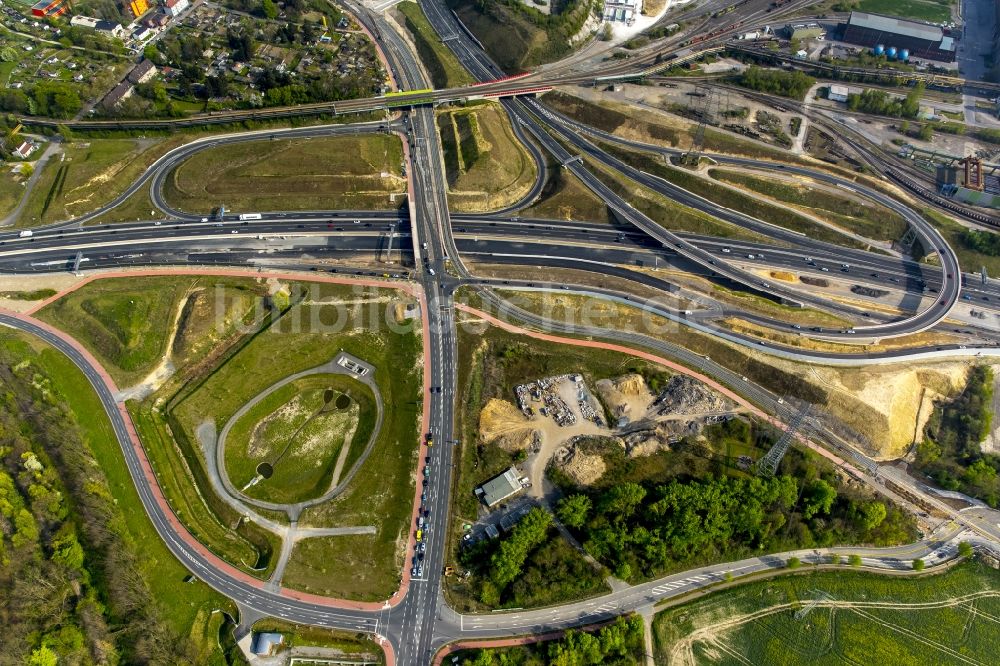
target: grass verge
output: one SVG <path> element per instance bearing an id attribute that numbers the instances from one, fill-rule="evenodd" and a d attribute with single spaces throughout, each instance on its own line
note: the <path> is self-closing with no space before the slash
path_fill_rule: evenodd
<path id="1" fill-rule="evenodd" d="M 892 241 L 897 240 L 904 234 L 907 226 L 905 220 L 898 214 L 877 204 L 864 203 L 852 197 L 835 195 L 825 190 L 800 184 L 788 183 L 760 176 L 720 169 L 711 169 L 708 174 L 714 179 L 740 186 L 779 201 L 801 207 L 818 216 L 849 231 L 872 239 Z"/>
<path id="2" fill-rule="evenodd" d="M 448 88 L 461 86 L 472 82 L 472 77 L 446 45 L 441 40 L 416 2 L 407 1 L 398 4 L 397 8 L 404 18 L 406 27 L 413 39 L 419 56 L 430 76 L 434 88 Z"/>
<path id="3" fill-rule="evenodd" d="M 391 209 L 401 205 L 407 185 L 401 171 L 402 147 L 398 138 L 391 135 L 371 135 L 322 137 L 307 139 L 273 139 L 217 146 L 200 151 L 172 170 L 164 183 L 164 196 L 171 205 L 183 210 L 204 211 L 207 202 L 224 203 L 228 209 L 242 211 L 267 210 Z"/>

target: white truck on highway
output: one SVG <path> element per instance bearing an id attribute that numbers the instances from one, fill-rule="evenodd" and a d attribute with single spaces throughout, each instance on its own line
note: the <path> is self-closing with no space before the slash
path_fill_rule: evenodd
<path id="1" fill-rule="evenodd" d="M 245 213 L 239 215 L 239 221 L 259 220 L 263 219 L 261 213 Z"/>
<path id="2" fill-rule="evenodd" d="M 29 238 L 33 236 L 33 232 L 30 230 L 23 230 L 19 232 L 19 238 Z"/>

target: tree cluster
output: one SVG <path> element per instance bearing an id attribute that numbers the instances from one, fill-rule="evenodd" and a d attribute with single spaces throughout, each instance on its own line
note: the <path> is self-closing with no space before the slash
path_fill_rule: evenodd
<path id="1" fill-rule="evenodd" d="M 858 94 L 853 93 L 848 95 L 847 105 L 850 110 L 878 115 L 909 118 L 914 118 L 918 115 L 920 102 L 925 86 L 921 82 L 912 88 L 905 98 L 901 100 L 885 91 L 877 89 L 867 89 Z"/>
<path id="2" fill-rule="evenodd" d="M 1000 507 L 1000 456 L 982 452 L 981 445 L 991 429 L 992 413 L 993 373 L 987 366 L 976 366 L 970 370 L 967 384 L 963 392 L 954 399 L 938 405 L 925 426 L 924 440 L 917 446 L 916 465 L 945 489 L 959 491 L 980 499 L 993 507 Z"/>
<path id="3" fill-rule="evenodd" d="M 135 547 L 127 533 L 120 509 L 114 504 L 105 479 L 81 437 L 74 417 L 52 392 L 50 381 L 29 363 L 18 363 L 0 348 L 0 469 L 0 600 L 0 623 L 4 628 L 4 657 L 9 663 L 54 664 L 178 663 L 186 659 L 180 644 L 164 629 L 149 591 L 141 577 Z"/>
<path id="4" fill-rule="evenodd" d="M 897 508 L 888 509 L 883 502 L 841 490 L 833 473 L 821 474 L 807 459 L 790 473 L 774 477 L 707 475 L 702 478 L 681 477 L 665 482 L 621 482 L 601 490 L 569 494 L 558 503 L 557 517 L 580 538 L 586 550 L 620 578 L 630 580 L 652 578 L 695 563 L 736 559 L 754 554 L 847 543 L 890 543 L 906 540 L 910 531 L 905 517 Z"/>
<path id="5" fill-rule="evenodd" d="M 755 66 L 750 66 L 737 77 L 736 81 L 739 85 L 754 90 L 800 100 L 804 99 L 807 92 L 815 84 L 815 79 L 799 71 L 787 71 L 768 69 Z"/>
<path id="6" fill-rule="evenodd" d="M 22 113 L 59 118 L 71 118 L 81 109 L 83 104 L 77 91 L 70 85 L 64 82 L 47 80 L 42 80 L 29 89 L 9 89 L 0 91 L 0 110 L 15 113 Z"/>
<path id="7" fill-rule="evenodd" d="M 1000 256 L 1000 234 L 991 231 L 970 229 L 964 229 L 961 235 L 961 239 L 968 248 L 989 256 Z"/>
<path id="8" fill-rule="evenodd" d="M 602 576 L 561 537 L 552 525 L 552 515 L 536 507 L 516 525 L 511 532 L 499 541 L 484 540 L 462 550 L 460 557 L 461 563 L 475 574 L 471 582 L 473 591 L 482 603 L 492 607 L 529 607 L 576 599 L 591 593 L 602 586 Z"/>

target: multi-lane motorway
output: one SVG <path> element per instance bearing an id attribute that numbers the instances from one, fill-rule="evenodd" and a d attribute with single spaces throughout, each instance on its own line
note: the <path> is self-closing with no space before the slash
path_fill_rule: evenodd
<path id="1" fill-rule="evenodd" d="M 797 360 L 855 364 L 973 354 L 1000 355 L 992 344 L 956 345 L 875 354 L 818 352 L 778 347 L 720 328 L 711 316 L 736 314 L 785 331 L 836 339 L 898 336 L 935 326 L 963 295 L 957 260 L 935 230 L 908 207 L 876 191 L 812 170 L 726 157 L 733 165 L 783 169 L 848 187 L 903 214 L 926 245 L 940 255 L 942 268 L 816 242 L 727 210 L 620 162 L 581 136 L 621 142 L 547 110 L 539 102 L 505 99 L 502 103 L 539 168 L 539 176 L 525 200 L 493 216 L 449 216 L 446 179 L 432 109 L 422 106 L 381 122 L 218 135 L 196 141 L 167 153 L 110 205 L 116 205 L 147 185 L 154 204 L 169 215 L 169 221 L 107 226 L 81 226 L 112 207 L 107 206 L 82 218 L 35 232 L 31 239 L 0 233 L 0 271 L 28 272 L 66 269 L 82 253 L 81 269 L 115 266 L 182 264 L 293 267 L 387 275 L 416 280 L 426 297 L 427 426 L 441 445 L 430 448 L 421 511 L 427 512 L 427 549 L 421 574 L 404 571 L 405 593 L 382 609 L 348 607 L 266 590 L 263 584 L 235 571 L 192 541 L 164 503 L 124 413 L 95 362 L 62 335 L 27 319 L 2 314 L 0 323 L 34 333 L 67 354 L 87 374 L 108 414 L 147 512 L 171 551 L 200 578 L 248 610 L 300 622 L 366 632 L 385 638 L 396 664 L 427 664 L 442 645 L 455 640 L 540 632 L 600 621 L 715 582 L 730 572 L 745 573 L 783 566 L 787 554 L 716 565 L 617 591 L 600 598 L 538 611 L 471 616 L 455 614 L 444 602 L 440 577 L 447 542 L 454 432 L 456 318 L 453 296 L 458 286 L 471 285 L 499 310 L 534 326 L 574 335 L 596 335 L 673 357 L 746 395 L 755 406 L 787 420 L 789 407 L 778 397 L 711 361 L 671 344 L 638 335 L 546 321 L 496 297 L 487 287 L 514 289 L 558 288 L 538 280 L 483 280 L 466 267 L 466 258 L 514 265 L 570 268 L 625 278 L 649 288 L 671 292 L 680 288 L 659 276 L 622 269 L 623 264 L 652 261 L 715 280 L 732 282 L 771 297 L 822 305 L 850 316 L 858 312 L 762 280 L 753 269 L 792 268 L 802 271 L 838 270 L 849 263 L 852 281 L 910 295 L 912 315 L 897 318 L 875 315 L 855 333 L 839 330 L 804 331 L 783 322 L 734 310 L 691 316 L 651 299 L 586 285 L 557 286 L 632 303 L 702 331 Z M 215 202 L 202 211 L 175 211 L 161 193 L 169 171 L 198 151 L 225 143 L 278 137 L 297 138 L 377 131 L 395 132 L 403 138 L 410 192 L 406 214 L 353 211 L 278 212 L 244 223 L 232 216 L 204 221 Z M 772 232 L 779 245 L 708 238 L 666 231 L 611 191 L 567 145 L 596 161 L 685 204 L 740 225 Z M 512 218 L 515 209 L 537 197 L 545 181 L 542 146 L 632 226 L 616 226 Z M 1000 529 L 969 521 L 956 513 L 953 517 L 962 530 L 949 528 L 920 543 L 893 549 L 852 550 L 874 568 L 901 569 L 916 556 L 932 563 L 951 555 L 958 537 L 987 545 L 1000 541 Z M 440 0 L 420 2 L 435 31 L 453 36 L 446 44 L 481 82 L 499 78 L 503 74 L 467 36 Z M 354 8 L 365 28 L 377 35 L 395 80 L 404 90 L 427 88 L 422 70 L 402 40 L 382 18 Z M 389 238 L 410 242 L 402 252 L 414 268 L 354 269 L 336 260 L 385 250 Z M 963 292 L 991 315 L 1000 304 L 1000 291 L 989 285 Z M 506 83 L 481 86 L 480 94 L 512 89 Z M 805 562 L 827 552 L 800 553 Z M 305 253 L 321 262 L 304 263 Z"/>

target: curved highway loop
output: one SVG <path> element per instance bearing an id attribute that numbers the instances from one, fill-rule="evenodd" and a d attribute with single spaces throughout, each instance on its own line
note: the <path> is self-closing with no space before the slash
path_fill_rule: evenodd
<path id="1" fill-rule="evenodd" d="M 284 139 L 300 139 L 380 133 L 394 128 L 393 124 L 384 122 L 365 122 L 367 123 L 317 126 L 300 128 L 277 129 L 261 132 L 220 135 L 215 135 L 186 144 L 171 151 L 158 160 L 141 176 L 140 181 L 150 180 L 150 196 L 154 206 L 169 216 L 181 220 L 196 221 L 211 214 L 207 211 L 201 214 L 177 209 L 169 204 L 164 195 L 164 187 L 173 170 L 198 153 L 221 146 L 279 138 Z M 109 205 L 102 212 L 113 207 Z"/>
<path id="2" fill-rule="evenodd" d="M 690 244 L 638 212 L 591 174 L 576 156 L 570 154 L 541 129 L 527 114 L 519 113 L 520 108 L 529 108 L 541 118 L 553 119 L 549 111 L 536 100 L 526 101 L 503 100 L 505 104 L 550 153 L 625 219 L 703 267 L 758 292 L 776 295 L 795 301 L 802 299 L 802 294 L 775 287 L 758 277 L 735 268 Z M 907 219 L 921 238 L 927 251 L 939 253 L 943 268 L 941 290 L 929 307 L 909 317 L 890 323 L 855 327 L 841 331 L 822 331 L 821 338 L 855 340 L 858 332 L 867 338 L 885 338 L 902 336 L 927 330 L 945 318 L 960 296 L 960 270 L 957 257 L 940 234 L 920 216 L 908 210 Z M 567 131 L 555 121 L 550 125 L 566 139 L 593 157 L 649 187 L 662 192 L 660 184 L 666 184 L 671 196 L 692 207 L 738 225 L 748 217 L 717 205 L 660 179 L 654 179 L 604 153 L 576 134 Z M 449 32 L 456 36 L 446 42 L 462 63 L 481 80 L 502 75 L 501 70 L 478 48 L 470 43 L 461 26 L 447 14 L 439 0 L 424 0 L 425 13 L 439 35 Z"/>
<path id="3" fill-rule="evenodd" d="M 227 421 L 218 435 L 215 445 L 215 467 L 224 492 L 240 501 L 255 507 L 287 513 L 290 520 L 297 521 L 302 510 L 328 501 L 343 493 L 360 468 L 368 458 L 380 434 L 384 418 L 384 405 L 381 393 L 372 375 L 379 370 L 361 359 L 340 352 L 338 356 L 321 365 L 286 376 L 263 390 L 241 406 Z M 347 473 L 340 479 L 335 471 L 331 481 L 337 483 L 318 496 L 297 502 L 279 503 L 254 498 L 235 487 L 230 478 L 225 459 L 225 449 L 229 433 L 236 423 L 255 406 L 277 390 L 293 382 L 317 374 L 336 374 L 348 377 L 366 386 L 371 390 L 375 400 L 376 419 L 373 428 L 361 453 Z M 342 358 L 347 358 L 367 368 L 369 372 L 359 376 L 337 362 Z M 352 442 L 346 440 L 342 445 L 346 453 Z"/>
<path id="4" fill-rule="evenodd" d="M 858 333 L 868 338 L 888 338 L 916 333 L 929 329 L 944 319 L 959 299 L 961 289 L 960 272 L 957 256 L 937 230 L 929 223 L 910 209 L 897 204 L 896 209 L 904 215 L 920 238 L 928 252 L 938 254 L 943 268 L 941 290 L 929 307 L 910 316 L 887 324 L 859 326 L 853 328 L 853 333 L 824 331 L 821 336 L 825 339 L 854 339 Z M 550 119 L 549 126 L 589 156 L 627 176 L 637 182 L 669 196 L 680 203 L 740 226 L 753 218 L 720 206 L 664 180 L 650 176 L 606 153 L 560 124 L 552 113 L 535 100 L 527 103 L 542 117 Z M 795 300 L 803 300 L 803 294 L 790 290 L 777 288 L 755 276 L 733 268 L 683 241 L 679 237 L 641 215 L 626 211 L 625 217 L 654 237 L 674 246 L 691 260 L 726 277 L 753 289 Z M 573 158 L 559 144 L 552 141 L 555 149 L 561 150 L 568 160 Z M 579 165 L 573 173 L 588 172 L 583 166 Z M 584 176 L 585 182 L 595 180 Z"/>

